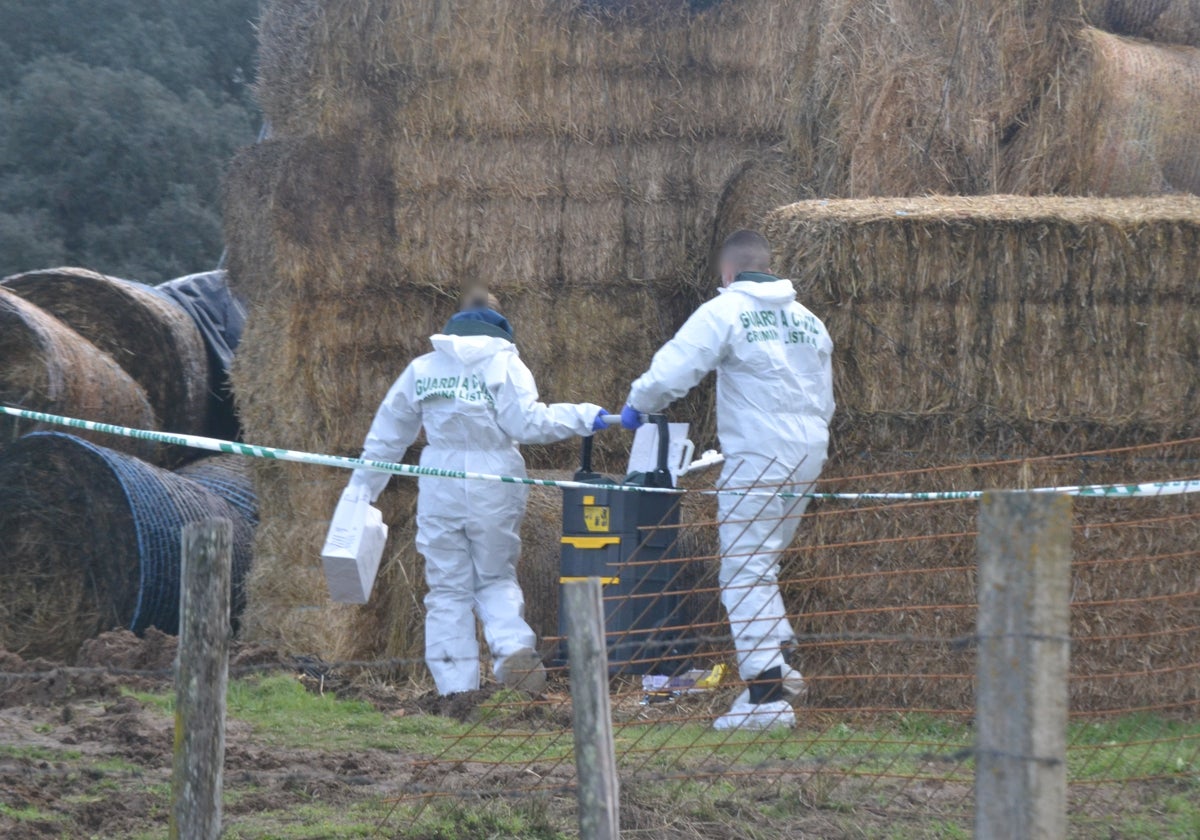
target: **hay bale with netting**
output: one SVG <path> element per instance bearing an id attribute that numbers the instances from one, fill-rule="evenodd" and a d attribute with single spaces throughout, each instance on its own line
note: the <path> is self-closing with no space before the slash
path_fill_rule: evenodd
<path id="1" fill-rule="evenodd" d="M 1141 38 L 1156 42 L 1200 46 L 1200 0 L 1084 0 L 1083 5 L 1086 18 L 1091 25 L 1099 29 L 1119 35 Z"/>
<path id="2" fill-rule="evenodd" d="M 203 434 L 205 429 L 209 384 L 208 354 L 199 331 L 186 311 L 148 286 L 108 277 L 85 269 L 63 268 L 17 274 L 0 281 L 0 286 L 44 309 L 112 357 L 143 387 L 164 431 Z"/>
<path id="3" fill-rule="evenodd" d="M 108 355 L 43 310 L 0 287 L 0 403 L 41 412 L 85 418 L 103 422 L 140 428 L 156 428 L 157 421 L 143 389 Z M 87 437 L 145 457 L 154 457 L 157 447 L 146 442 L 85 432 Z M 4 416 L 0 418 L 0 452 L 25 433 L 43 425 Z"/>
<path id="4" fill-rule="evenodd" d="M 1200 194 L 1200 48 L 1155 44 L 1090 29 L 1083 32 L 1073 66 L 1063 74 L 1051 96 L 1046 97 L 1006 159 L 1006 184 L 1013 192 L 1051 192 L 1074 195 L 1131 196 L 1179 192 Z"/>
<path id="5" fill-rule="evenodd" d="M 168 633 L 177 633 L 181 552 L 180 531 L 186 524 L 212 518 L 225 518 L 233 522 L 233 614 L 236 621 L 244 603 L 243 582 L 250 563 L 254 526 L 234 506 L 196 482 L 152 466 L 137 459 L 62 433 L 36 433 L 25 436 L 0 454 L 0 587 L 5 594 L 0 603 L 0 645 L 13 651 L 71 661 L 83 640 L 117 626 L 141 632 L 152 626 Z"/>
<path id="6" fill-rule="evenodd" d="M 237 510 L 247 522 L 255 525 L 259 522 L 257 497 L 254 488 L 252 462 L 248 457 L 236 455 L 210 455 L 192 462 L 176 470 L 176 474 L 187 478 L 222 498 Z"/>
<path id="7" fill-rule="evenodd" d="M 916 0 L 882 3 L 834 0 L 823 7 L 816 68 L 806 102 L 798 115 L 799 137 L 795 147 L 809 151 L 816 195 L 854 197 L 935 193 L 974 194 L 998 192 L 1003 151 L 1031 107 L 1039 101 L 1071 53 L 1074 33 L 1082 26 L 1077 0 L 1044 0 L 1024 4 L 932 3 Z"/>

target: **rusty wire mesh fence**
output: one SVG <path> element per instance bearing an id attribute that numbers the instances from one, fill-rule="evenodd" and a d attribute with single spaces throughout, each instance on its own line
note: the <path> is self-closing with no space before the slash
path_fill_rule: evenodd
<path id="1" fill-rule="evenodd" d="M 671 535 L 664 550 L 635 553 L 610 575 L 637 577 L 639 585 L 605 597 L 610 616 L 627 629 L 609 632 L 613 716 L 619 773 L 626 796 L 652 795 L 686 810 L 752 806 L 770 815 L 770 803 L 791 801 L 877 827 L 915 813 L 968 827 L 973 805 L 977 499 L 824 501 L 781 516 L 798 518 L 798 536 L 781 558 L 779 582 L 794 636 L 785 650 L 789 665 L 803 674 L 804 690 L 792 698 L 797 724 L 791 728 L 717 730 L 713 725 L 745 689 L 721 597 L 718 529 L 738 515 L 719 518 L 713 496 L 692 492 L 682 499 L 682 520 L 641 529 Z M 1128 498 L 1113 494 L 1078 499 L 1075 504 L 1071 604 L 1070 722 L 1068 736 L 1069 809 L 1074 833 L 1093 837 L 1124 816 L 1149 826 L 1170 818 L 1171 805 L 1200 795 L 1200 498 L 1188 494 Z M 548 690 L 535 700 L 500 690 L 459 716 L 462 724 L 447 728 L 437 750 L 416 760 L 417 770 L 396 801 L 406 814 L 431 800 L 569 794 L 575 780 L 565 639 L 548 636 L 541 651 L 552 666 Z M 1065 456 L 890 470 L 820 481 L 820 492 L 938 491 L 1188 479 L 1200 475 L 1200 441 Z M 793 490 L 791 484 L 756 482 L 755 492 Z"/>
<path id="2" fill-rule="evenodd" d="M 795 825 L 817 836 L 968 836 L 973 812 L 978 500 L 937 495 L 978 489 L 1114 484 L 1113 493 L 1076 498 L 1074 509 L 1067 768 L 1073 837 L 1195 837 L 1200 823 L 1200 590 L 1200 495 L 1127 495 L 1125 484 L 1200 479 L 1200 439 L 1071 455 L 927 466 L 896 457 L 873 471 L 851 458 L 815 485 L 816 493 L 844 495 L 745 515 L 736 506 L 721 516 L 710 476 L 685 478 L 686 493 L 657 521 L 640 529 L 658 547 L 629 555 L 608 572 L 607 596 L 613 725 L 625 823 L 637 836 L 760 836 L 727 832 L 729 820 Z M 437 699 L 425 677 L 400 689 L 402 724 L 365 739 L 401 758 L 375 836 L 444 836 L 418 828 L 424 819 L 500 803 L 550 803 L 560 814 L 573 808 L 576 777 L 567 640 L 550 632 L 539 650 L 550 669 L 548 688 L 535 697 L 489 685 L 479 692 Z M 796 725 L 762 730 L 714 728 L 746 689 L 726 608 L 743 584 L 720 585 L 721 530 L 772 518 L 798 529 L 779 560 L 778 582 L 792 635 L 784 650 L 788 664 L 803 676 L 803 689 L 789 699 Z M 231 663 L 234 677 L 291 669 L 312 692 L 332 694 L 351 683 L 385 683 L 421 667 L 420 660 L 335 662 L 265 656 L 252 646 Z M 36 662 L 27 673 L 0 669 L 0 696 L 27 680 L 89 679 L 98 670 L 119 676 L 169 676 L 170 669 L 73 668 Z M 752 481 L 747 491 L 775 496 L 798 489 L 789 481 Z M 757 544 L 742 543 L 724 562 L 761 553 Z M 553 605 L 538 604 L 545 621 L 553 625 Z M 918 494 L 903 500 L 875 498 L 891 492 Z M 668 831 L 673 820 L 688 830 Z"/>

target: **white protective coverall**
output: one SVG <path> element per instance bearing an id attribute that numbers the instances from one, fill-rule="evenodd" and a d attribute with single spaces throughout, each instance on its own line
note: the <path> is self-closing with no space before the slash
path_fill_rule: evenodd
<path id="1" fill-rule="evenodd" d="M 393 385 L 378 410 L 364 445 L 363 458 L 399 461 L 424 425 L 428 443 L 421 455 L 421 466 L 525 477 L 525 465 L 517 444 L 555 442 L 576 435 L 589 435 L 601 407 L 589 404 L 543 404 L 533 378 L 510 340 L 486 335 L 438 335 L 432 336 L 433 351 L 414 360 Z M 416 545 L 424 560 L 429 591 L 426 597 L 426 660 L 441 695 L 477 689 L 480 680 L 474 609 L 482 623 L 498 677 L 509 654 L 535 646 L 535 634 L 524 619 L 524 597 L 516 578 L 521 546 L 519 531 L 525 511 L 527 486 L 469 480 L 420 477 Z M 361 470 L 354 473 L 350 483 L 369 487 L 374 500 L 389 482 L 389 474 Z"/>
<path id="2" fill-rule="evenodd" d="M 819 475 L 827 456 L 829 423 L 834 413 L 832 382 L 832 341 L 823 323 L 797 300 L 791 281 L 760 273 L 743 272 L 714 299 L 702 305 L 655 356 L 648 371 L 633 383 L 627 403 L 642 413 L 658 412 L 691 389 L 710 371 L 717 370 L 717 414 L 720 442 L 726 458 L 720 485 L 723 489 L 754 489 L 767 495 L 719 495 L 721 561 L 719 580 L 737 651 L 741 678 L 750 681 L 772 668 L 787 669 L 781 647 L 794 639 L 778 586 L 779 555 L 791 543 L 808 500 L 779 498 L 773 493 L 806 492 Z"/>

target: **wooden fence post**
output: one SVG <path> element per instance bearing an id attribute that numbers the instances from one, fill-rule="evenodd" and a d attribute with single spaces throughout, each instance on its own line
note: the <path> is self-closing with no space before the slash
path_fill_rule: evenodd
<path id="1" fill-rule="evenodd" d="M 1070 576 L 1073 502 L 1069 496 L 1023 492 L 985 493 L 978 520 L 979 591 L 976 717 L 975 840 L 1060 840 L 1066 836 L 1067 809 L 1066 736 L 1068 701 Z"/>
<path id="2" fill-rule="evenodd" d="M 609 678 L 601 584 L 599 578 L 592 577 L 585 580 L 566 583 L 562 608 L 566 611 L 575 750 L 578 784 L 579 819 L 581 840 L 617 840 L 619 836 L 619 787 L 616 764 L 609 693 Z"/>
<path id="3" fill-rule="evenodd" d="M 230 606 L 232 542 L 232 523 L 225 518 L 192 523 L 183 529 L 179 635 L 176 674 L 175 731 L 169 837 L 173 840 L 217 840 L 221 831 L 226 698 L 230 636 Z"/>

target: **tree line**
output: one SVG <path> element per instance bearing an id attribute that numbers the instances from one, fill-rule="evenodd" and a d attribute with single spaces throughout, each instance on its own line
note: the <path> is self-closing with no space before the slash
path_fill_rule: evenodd
<path id="1" fill-rule="evenodd" d="M 259 0 L 0 0 L 0 189 L 0 275 L 49 266 L 79 265 L 117 276 L 150 282 L 214 268 L 223 250 L 218 193 L 223 169 L 236 148 L 254 140 L 260 118 L 251 93 Z"/>

